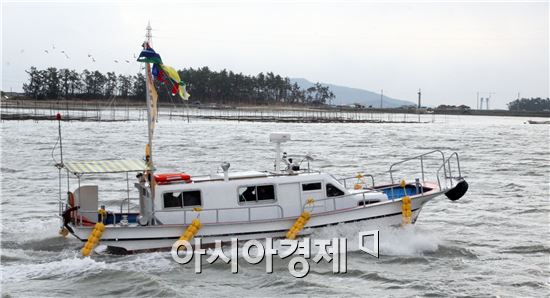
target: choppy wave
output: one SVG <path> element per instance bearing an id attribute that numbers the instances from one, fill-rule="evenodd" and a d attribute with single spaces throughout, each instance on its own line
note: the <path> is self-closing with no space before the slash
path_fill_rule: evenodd
<path id="1" fill-rule="evenodd" d="M 545 253 L 550 254 L 550 246 L 541 245 L 537 244 L 538 245 L 520 246 L 513 246 L 499 251 L 502 253 L 522 254 L 537 253 Z"/>

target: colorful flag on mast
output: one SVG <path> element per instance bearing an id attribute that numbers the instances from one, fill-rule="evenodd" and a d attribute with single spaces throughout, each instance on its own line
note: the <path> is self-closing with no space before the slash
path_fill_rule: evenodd
<path id="1" fill-rule="evenodd" d="M 146 41 L 143 45 L 143 49 L 137 59 L 138 62 L 148 63 L 152 63 L 161 64 L 162 60 L 159 54 L 154 51 L 149 45 Z"/>
<path id="2" fill-rule="evenodd" d="M 189 96 L 186 91 L 185 89 L 185 85 L 182 80 L 181 80 L 177 71 L 173 68 L 169 66 L 162 64 L 159 65 L 162 71 L 159 73 L 163 74 L 162 73 L 166 74 L 173 84 L 172 93 L 172 95 L 179 94 L 182 99 L 187 100 L 188 100 Z"/>
<path id="3" fill-rule="evenodd" d="M 149 63 L 153 63 L 152 71 L 148 67 L 148 77 L 152 74 L 159 82 L 164 83 L 169 82 L 172 86 L 172 95 L 178 94 L 183 100 L 187 100 L 190 96 L 187 92 L 185 83 L 181 79 L 177 71 L 173 68 L 167 65 L 163 64 L 162 60 L 159 54 L 154 51 L 149 45 L 148 43 L 144 43 L 144 48 L 137 59 L 138 62 Z"/>

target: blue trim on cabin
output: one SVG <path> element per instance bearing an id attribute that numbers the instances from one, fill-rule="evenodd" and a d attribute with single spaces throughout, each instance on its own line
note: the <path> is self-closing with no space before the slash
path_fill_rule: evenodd
<path id="1" fill-rule="evenodd" d="M 401 198 L 405 196 L 412 196 L 417 195 L 422 192 L 422 186 L 419 186 L 418 193 L 415 185 L 406 185 L 405 189 L 404 189 L 398 185 L 389 188 L 383 189 L 382 190 L 387 196 L 389 200 L 397 199 Z M 426 191 L 426 189 L 423 190 Z"/>
<path id="2" fill-rule="evenodd" d="M 104 221 L 105 224 L 113 224 L 113 217 L 114 215 L 116 225 L 117 224 L 120 223 L 121 220 L 123 215 L 127 215 L 129 217 L 127 218 L 129 223 L 137 223 L 137 218 L 139 214 L 137 213 L 122 213 L 122 214 L 118 213 L 112 214 L 114 213 L 108 213 L 106 218 Z M 99 222 L 100 218 L 98 215 L 98 220 Z"/>

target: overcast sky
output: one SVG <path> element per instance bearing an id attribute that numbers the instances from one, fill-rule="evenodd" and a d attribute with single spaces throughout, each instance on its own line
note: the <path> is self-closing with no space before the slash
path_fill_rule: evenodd
<path id="1" fill-rule="evenodd" d="M 27 77 L 24 71 L 32 66 L 98 70 L 132 74 L 139 71 L 139 65 L 132 56 L 139 53 L 148 20 L 153 27 L 153 45 L 165 63 L 176 68 L 207 66 L 215 70 L 226 69 L 247 74 L 272 71 L 280 75 L 365 89 L 377 92 L 382 88 L 388 96 L 415 101 L 418 88 L 422 89 L 425 105 L 462 104 L 476 107 L 476 92 L 480 91 L 483 98 L 492 92 L 491 105 L 495 108 L 503 108 L 520 93 L 522 97 L 549 97 L 549 6 L 547 1 L 533 2 L 491 2 L 453 1 L 444 2 L 332 1 L 46 1 L 3 1 L 2 9 L 2 90 L 20 91 Z"/>

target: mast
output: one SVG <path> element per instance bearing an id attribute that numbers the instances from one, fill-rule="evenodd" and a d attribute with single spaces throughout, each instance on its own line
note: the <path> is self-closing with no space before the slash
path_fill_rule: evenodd
<path id="1" fill-rule="evenodd" d="M 153 119 L 152 110 L 152 106 L 150 89 L 148 79 L 149 81 L 149 76 L 151 72 L 151 67 L 149 63 L 146 63 L 145 71 L 146 101 L 147 108 L 148 138 L 148 150 L 146 150 L 146 159 L 148 164 L 151 175 L 151 180 L 152 178 L 154 169 L 153 162 L 153 157 L 152 150 L 153 146 L 152 142 L 153 136 L 153 128 L 152 117 Z M 146 40 L 144 44 L 144 50 L 149 44 L 149 47 L 152 47 L 152 28 L 149 22 L 146 28 Z M 148 161 L 147 159 L 148 154 Z"/>

